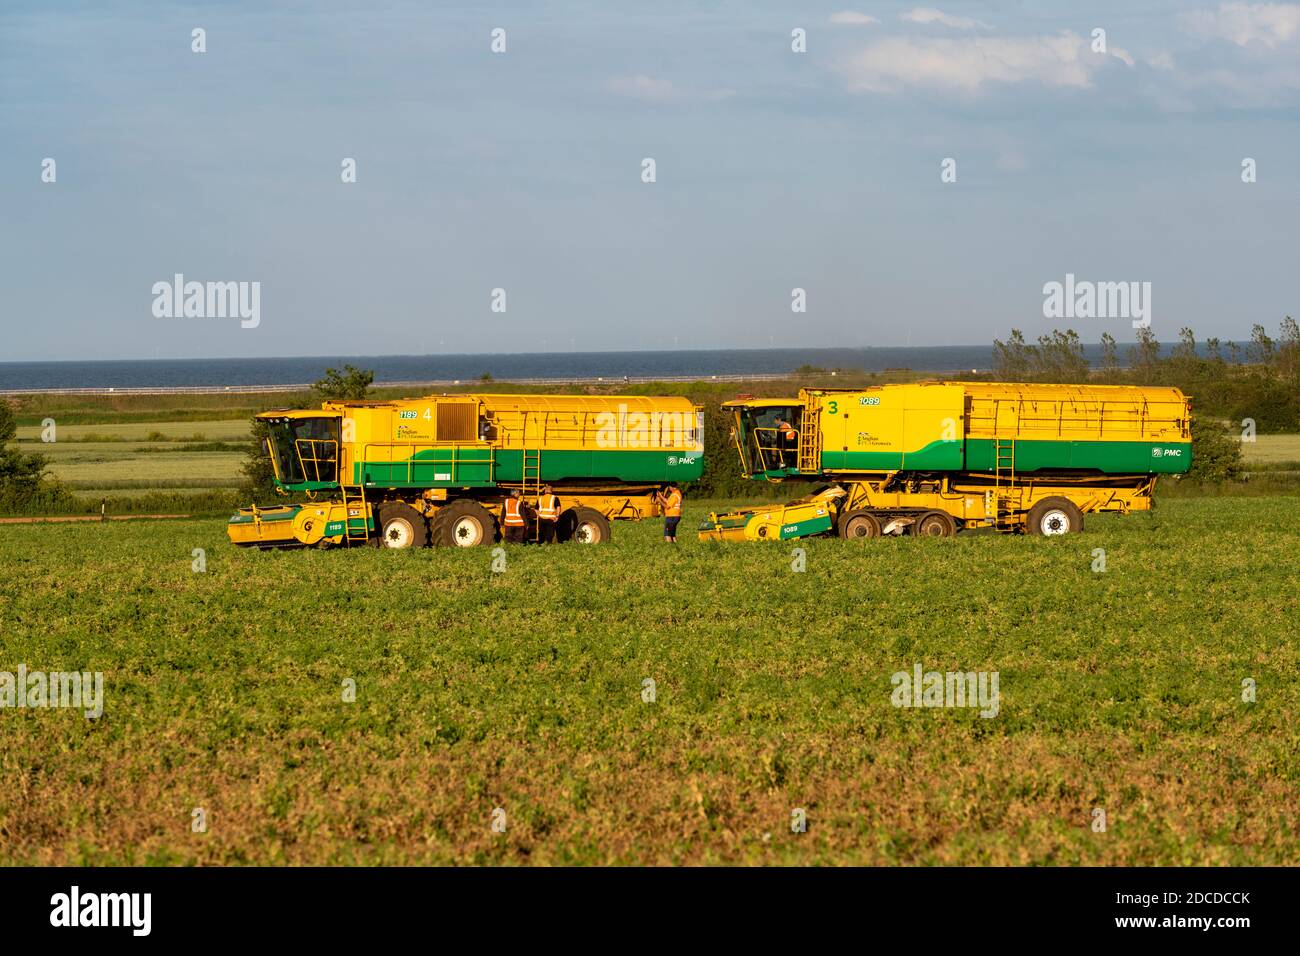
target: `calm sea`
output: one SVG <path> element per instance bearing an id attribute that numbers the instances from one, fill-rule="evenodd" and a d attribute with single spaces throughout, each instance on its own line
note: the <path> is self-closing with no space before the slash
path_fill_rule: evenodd
<path id="1" fill-rule="evenodd" d="M 45 362 L 0 363 L 0 390 L 46 388 L 283 385 L 309 383 L 319 378 L 326 367 L 350 364 L 375 371 L 377 382 L 427 382 L 474 379 L 486 373 L 497 379 L 566 379 L 603 377 L 668 377 L 789 373 L 802 366 L 875 371 L 903 368 L 935 373 L 990 368 L 992 356 L 989 346 L 937 346 L 857 349 L 783 349 L 551 353 L 401 356 L 353 356 L 278 358 Z M 1097 365 L 1100 353 L 1096 347 L 1086 347 L 1089 360 Z"/>

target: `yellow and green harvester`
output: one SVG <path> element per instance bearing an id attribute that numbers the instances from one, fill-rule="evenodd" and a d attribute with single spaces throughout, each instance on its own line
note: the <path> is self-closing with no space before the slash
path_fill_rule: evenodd
<path id="1" fill-rule="evenodd" d="M 1158 475 L 1185 473 L 1191 466 L 1190 402 L 1178 389 L 1159 387 L 938 382 L 851 389 L 801 389 L 797 398 L 741 399 L 724 404 L 734 414 L 734 439 L 745 476 L 760 480 L 820 482 L 824 488 L 789 504 L 711 515 L 699 528 L 702 540 L 782 540 L 826 533 L 856 539 L 891 534 L 950 536 L 964 529 L 986 527 L 1013 533 L 1062 534 L 1081 530 L 1085 513 L 1148 511 Z"/>
<path id="2" fill-rule="evenodd" d="M 455 394 L 389 401 L 327 401 L 318 409 L 277 409 L 256 416 L 268 428 L 267 448 L 279 490 L 308 497 L 306 503 L 242 509 L 228 524 L 228 535 L 235 544 L 265 547 L 377 544 L 394 548 L 428 545 L 473 546 L 496 541 L 506 499 L 515 488 L 535 508 L 543 485 L 551 485 L 560 500 L 559 539 L 595 544 L 609 539 L 611 521 L 658 515 L 657 494 L 671 484 L 699 479 L 703 469 L 701 408 L 680 397 Z"/>

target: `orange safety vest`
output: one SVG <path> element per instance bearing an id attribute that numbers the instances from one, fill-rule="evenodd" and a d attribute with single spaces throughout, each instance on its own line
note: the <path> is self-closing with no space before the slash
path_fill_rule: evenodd
<path id="1" fill-rule="evenodd" d="M 539 496 L 538 515 L 541 520 L 553 521 L 558 519 L 559 511 L 559 497 L 553 494 Z"/>
<path id="2" fill-rule="evenodd" d="M 787 425 L 784 430 L 784 437 L 788 440 L 795 440 L 797 437 L 797 431 L 792 427 L 794 426 Z"/>
<path id="3" fill-rule="evenodd" d="M 505 506 L 505 518 L 504 522 L 506 526 L 511 526 L 520 527 L 526 525 L 521 511 L 522 501 L 517 498 L 512 497 L 506 499 Z"/>
<path id="4" fill-rule="evenodd" d="M 680 517 L 683 497 L 680 490 L 669 490 L 665 504 L 665 510 L 664 512 L 666 517 Z"/>

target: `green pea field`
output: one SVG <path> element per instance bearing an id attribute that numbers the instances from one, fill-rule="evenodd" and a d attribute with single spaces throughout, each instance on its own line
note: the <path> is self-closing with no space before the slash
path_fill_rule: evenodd
<path id="1" fill-rule="evenodd" d="M 968 532 L 953 539 L 808 540 L 782 544 L 699 543 L 691 531 L 708 510 L 736 503 L 689 501 L 677 546 L 662 543 L 660 522 L 618 523 L 608 545 L 509 546 L 494 557 L 492 549 L 265 551 L 233 549 L 220 518 L 0 525 L 0 668 L 103 673 L 102 715 L 92 720 L 76 709 L 0 708 L 0 864 L 576 864 L 1295 864 L 1300 862 L 1300 585 L 1295 497 L 1163 498 L 1149 515 L 1090 517 L 1083 534 L 1047 539 Z M 921 671 L 997 674 L 996 709 L 897 706 L 899 676 Z"/>

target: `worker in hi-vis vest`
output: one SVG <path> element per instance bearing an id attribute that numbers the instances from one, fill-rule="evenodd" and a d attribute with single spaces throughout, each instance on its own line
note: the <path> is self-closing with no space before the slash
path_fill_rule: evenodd
<path id="1" fill-rule="evenodd" d="M 788 467 L 789 454 L 790 450 L 797 450 L 798 432 L 788 421 L 782 418 L 776 418 L 775 427 L 777 432 L 778 446 L 781 467 Z"/>
<path id="2" fill-rule="evenodd" d="M 539 539 L 540 543 L 554 543 L 557 539 L 557 529 L 560 512 L 560 498 L 554 494 L 552 486 L 547 484 L 542 486 L 536 509 L 538 523 Z"/>
<path id="3" fill-rule="evenodd" d="M 519 489 L 514 489 L 505 502 L 503 520 L 503 538 L 508 543 L 524 543 L 526 539 L 526 531 L 530 508 L 523 499 Z"/>
<path id="4" fill-rule="evenodd" d="M 655 497 L 661 508 L 665 518 L 664 535 L 664 540 L 671 543 L 676 543 L 676 532 L 681 516 L 683 494 L 678 486 L 674 483 L 669 485 L 665 492 L 657 492 Z"/>

